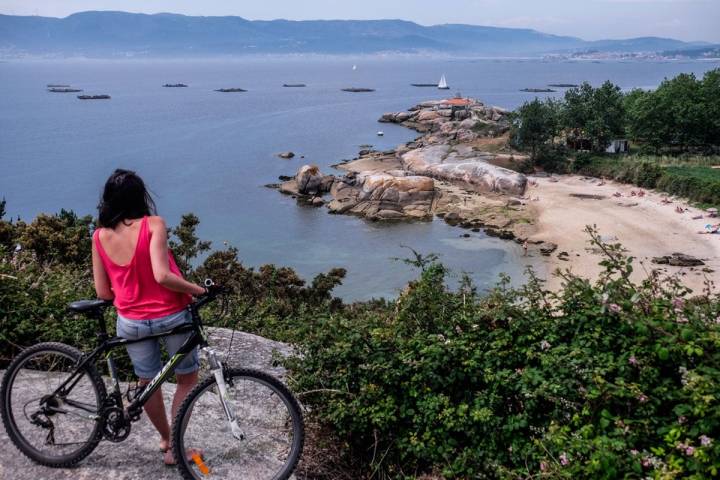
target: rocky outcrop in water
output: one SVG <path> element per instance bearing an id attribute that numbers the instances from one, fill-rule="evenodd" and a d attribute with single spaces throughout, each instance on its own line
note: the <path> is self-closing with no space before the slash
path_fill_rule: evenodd
<path id="1" fill-rule="evenodd" d="M 425 176 L 407 175 L 405 171 L 383 173 L 349 174 L 333 183 L 331 193 L 333 200 L 328 204 L 329 212 L 334 213 L 352 213 L 374 220 L 421 219 L 432 217 L 432 204 L 436 194 L 433 179 Z"/>
<path id="2" fill-rule="evenodd" d="M 506 133 L 510 127 L 508 111 L 498 107 L 485 105 L 481 102 L 474 99 L 464 98 L 451 98 L 453 99 L 423 102 L 403 112 L 392 112 L 383 114 L 378 121 L 382 123 L 398 123 L 422 133 L 427 134 L 422 140 L 427 143 L 443 143 L 455 141 L 464 142 L 469 142 L 482 137 L 495 137 Z"/>
<path id="3" fill-rule="evenodd" d="M 396 149 L 380 152 L 365 147 L 356 159 L 335 166 L 349 172 L 346 176 L 329 178 L 310 165 L 302 166 L 293 179 L 282 184 L 279 191 L 293 195 L 305 204 L 320 205 L 326 201 L 322 197 L 329 191 L 332 198 L 326 205 L 330 213 L 359 215 L 374 220 L 390 220 L 431 218 L 433 214 L 444 215 L 450 224 L 454 214 L 459 218 L 457 224 L 471 228 L 485 228 L 503 238 L 525 238 L 525 232 L 520 232 L 513 223 L 520 224 L 521 214 L 505 207 L 509 196 L 523 197 L 527 186 L 527 179 L 524 175 L 500 166 L 522 160 L 522 156 L 485 151 L 481 147 L 488 142 L 503 143 L 502 136 L 510 127 L 507 111 L 468 98 L 455 98 L 447 100 L 424 102 L 402 112 L 385 113 L 379 122 L 400 124 L 424 134 L 419 138 Z M 498 197 L 471 208 L 467 195 L 471 191 Z"/>
<path id="4" fill-rule="evenodd" d="M 520 196 L 524 195 L 527 185 L 527 178 L 522 174 L 488 163 L 493 155 L 477 152 L 470 148 L 461 146 L 452 147 L 446 144 L 440 144 L 411 150 L 401 156 L 401 160 L 405 169 L 416 174 L 428 176 L 456 183 L 461 183 L 470 188 L 479 192 L 492 192 Z"/>

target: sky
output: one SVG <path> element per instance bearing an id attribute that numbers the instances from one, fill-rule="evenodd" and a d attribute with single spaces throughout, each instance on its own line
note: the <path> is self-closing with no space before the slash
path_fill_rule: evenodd
<path id="1" fill-rule="evenodd" d="M 704 41 L 720 43 L 720 0 L 361 0 L 118 0 L 0 0 L 0 13 L 16 15 L 35 15 L 61 17 L 80 11 L 93 10 L 116 10 L 147 13 L 169 12 L 191 15 L 235 15 L 250 19 L 404 19 L 427 25 L 451 23 L 531 28 L 547 33 L 576 36 L 588 40 L 625 38 L 643 36 L 660 36 L 689 41 Z"/>

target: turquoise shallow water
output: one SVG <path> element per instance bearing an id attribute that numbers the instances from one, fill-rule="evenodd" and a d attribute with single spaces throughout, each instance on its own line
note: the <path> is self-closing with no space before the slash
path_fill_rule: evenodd
<path id="1" fill-rule="evenodd" d="M 348 277 L 337 293 L 349 300 L 394 295 L 416 272 L 391 258 L 408 256 L 403 244 L 425 253 L 434 252 L 455 272 L 469 272 L 481 288 L 493 284 L 502 271 L 521 282 L 526 260 L 517 245 L 477 234 L 468 239 L 458 238 L 462 232 L 439 221 L 389 225 L 375 224 L 351 217 L 329 215 L 323 210 L 296 206 L 294 201 L 262 186 L 285 174 L 293 174 L 302 163 L 314 163 L 330 174 L 330 165 L 355 156 L 362 143 L 384 150 L 413 139 L 416 134 L 402 127 L 375 122 L 383 112 L 403 110 L 423 100 L 442 97 L 457 92 L 511 109 L 533 96 L 518 90 L 556 83 L 602 82 L 608 78 L 626 88 L 655 86 L 664 78 L 683 72 L 701 73 L 719 65 L 710 63 L 592 62 L 558 63 L 533 60 L 472 60 L 398 57 L 342 58 L 297 57 L 232 60 L 154 61 L 15 61 L 0 63 L 0 167 L 0 196 L 7 198 L 9 215 L 26 218 L 67 207 L 83 214 L 93 213 L 103 181 L 115 167 L 136 169 L 153 189 L 161 213 L 174 225 L 183 212 L 195 212 L 202 221 L 198 234 L 220 246 L 224 241 L 238 248 L 244 264 L 252 266 L 268 263 L 291 266 L 307 277 L 336 266 L 348 268 Z M 113 95 L 110 101 L 80 101 L 72 94 L 48 94 L 44 86 L 49 83 L 70 84 L 84 89 L 84 93 Z M 452 88 L 449 93 L 408 84 L 437 81 L 444 72 Z M 339 91 L 348 86 L 373 87 L 374 93 L 354 94 Z M 247 93 L 223 94 L 212 90 L 225 87 L 246 87 Z M 299 154 L 292 160 L 279 160 L 274 154 L 289 149 Z M 162 88 L 163 83 L 187 83 L 190 88 Z M 283 83 L 306 83 L 308 88 L 281 88 Z"/>

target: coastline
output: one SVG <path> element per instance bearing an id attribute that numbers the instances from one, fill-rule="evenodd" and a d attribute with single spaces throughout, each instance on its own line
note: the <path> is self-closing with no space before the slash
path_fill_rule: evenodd
<path id="1" fill-rule="evenodd" d="M 557 243 L 559 252 L 568 252 L 568 260 L 561 260 L 556 253 L 546 259 L 550 274 L 558 269 L 571 271 L 579 276 L 594 279 L 601 270 L 599 253 L 589 248 L 588 237 L 584 230 L 586 225 L 596 225 L 599 233 L 609 243 L 620 243 L 636 260 L 632 280 L 639 281 L 647 277 L 652 270 L 659 269 L 663 274 L 675 276 L 696 293 L 702 292 L 706 279 L 720 286 L 720 235 L 699 234 L 707 224 L 719 220 L 707 218 L 703 210 L 693 207 L 685 200 L 672 198 L 663 193 L 644 190 L 644 197 L 632 196 L 633 191 L 638 192 L 643 189 L 626 184 L 573 175 L 563 175 L 550 178 L 536 178 L 537 186 L 531 187 L 530 195 L 538 200 L 532 202 L 532 210 L 536 223 L 536 230 L 532 238 Z M 653 264 L 652 258 L 670 255 L 676 251 L 704 260 L 705 266 L 687 267 Z M 561 285 L 561 278 L 549 274 L 547 286 L 556 291 Z M 578 197 L 577 195 L 599 195 L 600 199 Z M 683 213 L 675 212 L 678 205 L 683 209 Z"/>
<path id="2" fill-rule="evenodd" d="M 506 111 L 472 99 L 462 99 L 471 102 L 460 118 L 445 105 L 451 100 L 421 103 L 405 112 L 383 114 L 379 122 L 399 124 L 419 132 L 419 138 L 388 151 L 361 150 L 357 158 L 332 166 L 345 175 L 325 175 L 316 167 L 304 164 L 295 176 L 278 186 L 280 191 L 315 207 L 326 206 L 330 213 L 355 215 L 374 221 L 430 220 L 436 216 L 453 226 L 522 244 L 530 264 L 540 265 L 538 275 L 546 280 L 548 289 L 559 290 L 563 281 L 555 272 L 568 270 L 581 277 L 594 280 L 601 271 L 599 253 L 590 248 L 586 227 L 595 225 L 604 242 L 621 244 L 636 261 L 632 279 L 640 282 L 655 270 L 666 276 L 676 276 L 682 284 L 699 294 L 709 281 L 720 285 L 720 235 L 699 234 L 712 219 L 686 201 L 630 185 L 575 175 L 524 175 L 514 171 L 527 157 L 507 146 L 509 124 Z M 668 257 L 676 254 L 688 255 L 697 266 L 677 266 L 653 263 L 654 257 Z"/>

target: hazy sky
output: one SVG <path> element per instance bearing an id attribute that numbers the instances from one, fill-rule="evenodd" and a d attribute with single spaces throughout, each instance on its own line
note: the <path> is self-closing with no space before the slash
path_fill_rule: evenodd
<path id="1" fill-rule="evenodd" d="M 578 36 L 586 39 L 621 38 L 640 36 L 662 36 L 688 40 L 720 41 L 720 0 L 362 0 L 358 1 L 350 0 L 0 0 L 0 13 L 21 15 L 66 16 L 77 11 L 92 10 L 118 10 L 149 13 L 170 12 L 192 15 L 236 15 L 251 19 L 367 19 L 398 18 L 411 20 L 425 25 L 447 23 L 466 23 L 470 24 L 533 28 L 548 33 Z"/>

